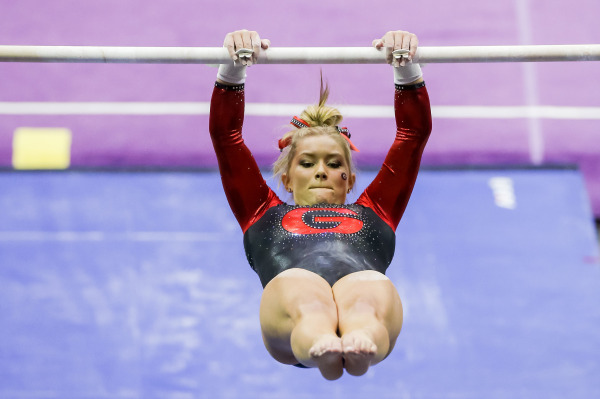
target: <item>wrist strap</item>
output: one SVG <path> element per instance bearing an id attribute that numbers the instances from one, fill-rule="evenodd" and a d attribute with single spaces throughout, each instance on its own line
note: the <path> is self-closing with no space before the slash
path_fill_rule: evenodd
<path id="1" fill-rule="evenodd" d="M 218 79 L 229 83 L 236 84 L 241 84 L 245 83 L 246 73 L 246 66 L 236 66 L 232 64 L 220 64 L 217 75 Z"/>
<path id="2" fill-rule="evenodd" d="M 420 65 L 417 63 L 408 62 L 405 66 L 394 67 L 394 83 L 398 85 L 406 85 L 414 82 L 423 76 L 422 71 Z"/>

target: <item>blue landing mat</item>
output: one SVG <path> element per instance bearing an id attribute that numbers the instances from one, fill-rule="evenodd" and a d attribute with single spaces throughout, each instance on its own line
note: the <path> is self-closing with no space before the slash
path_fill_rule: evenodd
<path id="1" fill-rule="evenodd" d="M 397 252 L 388 274 L 397 286 L 404 303 L 405 321 L 396 348 L 389 358 L 358 379 L 347 375 L 335 382 L 324 381 L 318 372 L 281 365 L 270 358 L 262 345 L 258 320 L 261 283 L 245 261 L 241 232 L 227 206 L 217 173 L 1 173 L 0 183 L 0 398 L 393 398 L 598 398 L 600 392 L 600 262 L 590 208 L 580 174 L 572 170 L 474 170 L 470 171 L 423 171 L 397 235 Z M 364 171 L 358 178 L 363 187 L 374 175 Z"/>

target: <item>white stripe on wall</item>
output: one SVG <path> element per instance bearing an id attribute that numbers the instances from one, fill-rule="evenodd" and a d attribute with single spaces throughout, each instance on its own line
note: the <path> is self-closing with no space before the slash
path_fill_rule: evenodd
<path id="1" fill-rule="evenodd" d="M 209 111 L 209 102 L 0 102 L 0 115 L 106 115 L 145 115 L 149 116 L 174 115 L 207 115 Z M 432 106 L 432 114 L 434 118 L 467 119 L 529 119 L 533 118 L 548 119 L 573 119 L 600 120 L 600 107 L 538 106 L 449 106 Z M 247 103 L 246 108 L 246 115 L 255 116 L 288 116 L 300 113 L 305 108 L 306 104 L 262 103 Z M 356 118 L 393 118 L 393 106 L 365 105 L 341 105 L 336 107 L 344 114 Z"/>

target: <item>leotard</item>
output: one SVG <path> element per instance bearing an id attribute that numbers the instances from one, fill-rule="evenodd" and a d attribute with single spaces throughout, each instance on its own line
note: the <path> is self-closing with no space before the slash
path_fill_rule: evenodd
<path id="1" fill-rule="evenodd" d="M 407 205 L 416 180 L 423 151 L 431 131 L 431 114 L 428 94 L 424 83 L 405 86 L 396 85 L 394 104 L 397 129 L 395 139 L 377 176 L 353 204 L 343 205 L 318 204 L 308 207 L 289 205 L 283 202 L 266 183 L 250 151 L 242 139 L 242 128 L 244 116 L 244 85 L 228 86 L 217 83 L 214 88 L 211 104 L 209 129 L 216 153 L 223 186 L 230 206 L 244 233 L 244 245 L 248 261 L 259 277 L 263 287 L 278 274 L 290 268 L 302 268 L 317 273 L 332 285 L 345 275 L 362 270 L 376 270 L 384 274 L 392 259 L 395 246 L 395 231 Z"/>

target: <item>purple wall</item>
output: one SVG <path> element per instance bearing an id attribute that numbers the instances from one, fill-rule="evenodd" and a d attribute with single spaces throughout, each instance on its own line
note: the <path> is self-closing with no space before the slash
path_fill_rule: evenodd
<path id="1" fill-rule="evenodd" d="M 449 2 L 428 0 L 406 4 L 395 1 L 365 2 L 320 1 L 254 2 L 173 0 L 165 3 L 136 0 L 41 1 L 4 1 L 0 37 L 3 44 L 69 45 L 172 46 L 219 46 L 226 32 L 240 28 L 254 29 L 272 40 L 274 46 L 368 46 L 372 39 L 391 29 L 403 28 L 418 33 L 422 46 L 599 43 L 600 31 L 596 16 L 600 13 L 599 1 L 577 0 L 566 7 L 561 1 Z M 423 160 L 426 165 L 495 165 L 530 164 L 538 150 L 543 164 L 578 164 L 584 174 L 596 216 L 600 216 L 600 65 L 596 62 L 542 64 L 496 64 L 428 65 L 424 69 L 434 111 L 434 131 Z M 11 166 L 13 130 L 21 126 L 68 127 L 73 131 L 72 166 L 215 166 L 215 160 L 207 134 L 207 115 L 134 116 L 130 115 L 15 115 L 0 111 L 0 166 Z M 201 65 L 0 64 L 0 102 L 209 102 L 216 69 Z M 246 95 L 248 103 L 282 103 L 307 104 L 316 101 L 320 66 L 256 66 L 250 69 Z M 392 71 L 385 65 L 327 65 L 322 68 L 332 87 L 331 103 L 341 105 L 392 105 Z M 518 106 L 594 107 L 595 119 L 446 117 L 435 113 L 444 106 Z M 361 119 L 348 114 L 345 121 L 361 151 L 357 159 L 359 166 L 376 165 L 382 159 L 393 134 L 393 119 Z M 276 141 L 291 116 L 246 117 L 246 138 L 257 159 L 266 166 L 277 156 Z M 532 135 L 541 139 L 538 149 L 531 147 Z"/>

